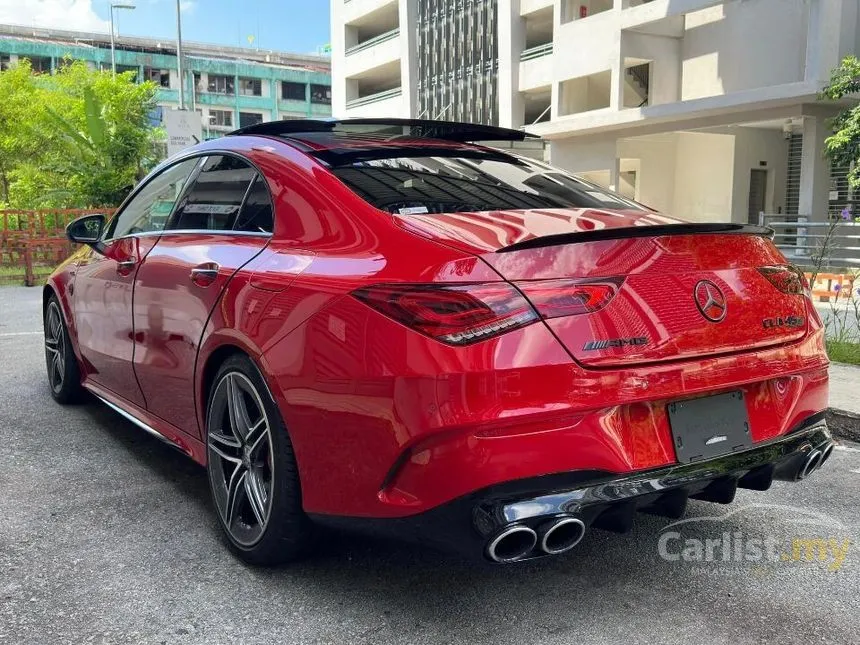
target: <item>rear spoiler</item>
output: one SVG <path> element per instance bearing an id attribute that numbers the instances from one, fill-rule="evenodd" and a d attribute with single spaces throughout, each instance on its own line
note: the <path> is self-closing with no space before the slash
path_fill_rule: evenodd
<path id="1" fill-rule="evenodd" d="M 613 228 L 555 234 L 527 239 L 504 247 L 495 251 L 499 253 L 577 243 L 621 239 L 673 235 L 726 234 L 739 234 L 764 237 L 773 239 L 774 229 L 746 224 L 724 223 L 680 223 Z"/>

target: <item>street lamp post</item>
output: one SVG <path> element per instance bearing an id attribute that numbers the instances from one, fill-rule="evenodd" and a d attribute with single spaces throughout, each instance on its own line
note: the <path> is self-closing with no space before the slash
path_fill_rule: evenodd
<path id="1" fill-rule="evenodd" d="M 181 15 L 180 0 L 176 0 L 177 41 L 177 68 L 179 80 L 179 110 L 185 110 L 185 99 L 184 101 L 185 92 L 182 63 L 182 47 L 181 24 Z"/>
<path id="2" fill-rule="evenodd" d="M 114 9 L 126 9 L 133 10 L 137 7 L 135 5 L 118 3 L 110 3 L 110 29 L 111 59 L 112 74 L 115 76 L 116 72 L 115 51 L 114 36 Z"/>

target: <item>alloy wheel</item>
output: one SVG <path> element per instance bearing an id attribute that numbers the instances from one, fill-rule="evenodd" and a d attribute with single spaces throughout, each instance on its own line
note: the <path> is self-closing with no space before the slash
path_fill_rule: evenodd
<path id="1" fill-rule="evenodd" d="M 274 465 L 269 421 L 259 393 L 250 379 L 240 372 L 232 371 L 223 375 L 216 387 L 209 410 L 207 440 L 210 477 L 216 505 L 221 518 L 231 537 L 241 546 L 251 546 L 261 539 L 270 517 Z"/>
<path id="2" fill-rule="evenodd" d="M 50 302 L 47 312 L 44 331 L 47 368 L 49 383 L 52 389 L 56 393 L 60 392 L 63 386 L 65 371 L 65 352 L 64 329 L 60 311 L 56 302 Z"/>

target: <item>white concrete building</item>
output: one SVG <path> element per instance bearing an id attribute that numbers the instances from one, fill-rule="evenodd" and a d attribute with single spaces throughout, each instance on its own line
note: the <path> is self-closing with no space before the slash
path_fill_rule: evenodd
<path id="1" fill-rule="evenodd" d="M 852 201 L 838 168 L 831 180 L 829 163 L 822 158 L 825 121 L 837 108 L 817 101 L 817 94 L 843 56 L 860 52 L 860 1 L 844 0 L 332 0 L 332 109 L 335 116 L 391 116 L 478 120 L 527 129 L 550 141 L 550 162 L 610 186 L 660 210 L 693 220 L 758 220 L 758 212 L 810 215 L 817 218 Z"/>

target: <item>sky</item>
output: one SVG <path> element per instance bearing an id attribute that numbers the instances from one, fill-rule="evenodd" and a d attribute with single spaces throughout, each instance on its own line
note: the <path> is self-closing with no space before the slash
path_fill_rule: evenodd
<path id="1" fill-rule="evenodd" d="M 319 47 L 329 42 L 329 0 L 181 0 L 183 40 L 302 53 L 316 53 Z M 0 24 L 8 24 L 109 33 L 109 9 L 111 0 L 0 0 Z M 135 11 L 115 9 L 115 25 L 119 34 L 163 38 L 176 38 L 175 0 L 112 0 L 123 4 L 136 4 Z"/>

